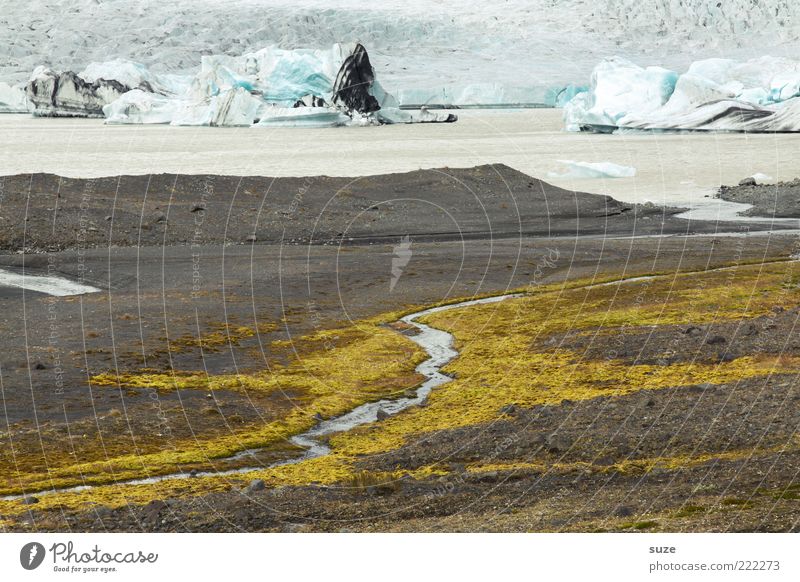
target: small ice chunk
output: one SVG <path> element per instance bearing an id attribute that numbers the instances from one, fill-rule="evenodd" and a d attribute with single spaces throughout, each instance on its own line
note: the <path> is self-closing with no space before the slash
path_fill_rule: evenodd
<path id="1" fill-rule="evenodd" d="M 752 175 L 752 177 L 758 185 L 769 184 L 774 182 L 774 178 L 766 174 L 762 173 L 756 173 Z"/>
<path id="2" fill-rule="evenodd" d="M 349 117 L 335 108 L 323 107 L 293 107 L 265 106 L 258 112 L 259 120 L 252 127 L 332 127 L 344 125 L 350 121 Z"/>
<path id="3" fill-rule="evenodd" d="M 557 160 L 561 163 L 568 167 L 566 173 L 551 172 L 547 173 L 549 178 L 565 179 L 587 179 L 610 178 L 621 178 L 634 177 L 636 174 L 636 169 L 632 167 L 620 165 L 609 162 L 581 162 L 569 160 Z"/>

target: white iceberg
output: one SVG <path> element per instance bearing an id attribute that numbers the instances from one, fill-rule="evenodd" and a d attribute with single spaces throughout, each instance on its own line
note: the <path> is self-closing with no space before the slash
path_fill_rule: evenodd
<path id="1" fill-rule="evenodd" d="M 107 124 L 170 124 L 175 117 L 180 106 L 180 102 L 161 95 L 146 92 L 139 89 L 134 89 L 124 94 L 111 103 L 104 106 L 102 110 Z"/>
<path id="2" fill-rule="evenodd" d="M 576 106 L 568 108 L 565 121 L 569 128 L 578 128 L 592 126 L 599 129 L 617 127 L 620 119 L 631 112 L 647 113 L 657 109 L 665 104 L 673 93 L 678 77 L 678 73 L 659 67 L 651 67 L 643 68 L 625 59 L 617 57 L 603 61 L 593 70 L 589 94 L 579 93 L 572 100 L 578 99 Z"/>
<path id="3" fill-rule="evenodd" d="M 627 178 L 636 176 L 636 169 L 632 167 L 617 164 L 610 162 L 584 162 L 568 160 L 558 160 L 558 162 L 567 166 L 567 171 L 563 173 L 553 172 L 548 173 L 548 178 L 559 179 L 591 179 L 614 178 Z"/>
<path id="4" fill-rule="evenodd" d="M 658 74 L 665 70 L 652 67 L 644 69 L 618 58 L 606 60 L 596 67 L 590 90 L 573 98 L 564 108 L 565 127 L 570 131 L 586 130 L 604 132 L 633 129 L 775 132 L 800 132 L 800 110 L 795 103 L 800 97 L 800 63 L 784 58 L 761 57 L 743 63 L 727 59 L 709 59 L 695 62 L 671 83 L 672 75 Z"/>
<path id="5" fill-rule="evenodd" d="M 24 85 L 10 85 L 4 82 L 0 82 L 0 113 L 28 113 L 28 101 L 25 93 L 25 89 Z"/>
<path id="6" fill-rule="evenodd" d="M 332 127 L 344 125 L 351 121 L 350 117 L 336 109 L 327 107 L 286 107 L 270 106 L 259 110 L 259 120 L 252 127 Z"/>

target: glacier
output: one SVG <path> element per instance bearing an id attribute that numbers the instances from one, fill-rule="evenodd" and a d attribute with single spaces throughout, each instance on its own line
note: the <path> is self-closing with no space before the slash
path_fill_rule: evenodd
<path id="1" fill-rule="evenodd" d="M 143 63 L 152 72 L 194 76 L 201 54 L 242 55 L 273 44 L 290 50 L 303 47 L 328 47 L 335 42 L 360 42 L 368 48 L 381 83 L 392 88 L 401 105 L 441 105 L 426 98 L 405 101 L 401 93 L 423 91 L 434 97 L 447 92 L 445 103 L 467 107 L 517 102 L 517 86 L 527 90 L 521 96 L 545 94 L 549 88 L 587 81 L 594 66 L 604 58 L 621 53 L 635 62 L 658 64 L 674 71 L 685 71 L 692 61 L 716 55 L 742 61 L 763 53 L 800 59 L 800 4 L 795 0 L 568 0 L 516 0 L 464 2 L 460 0 L 384 0 L 368 4 L 355 0 L 196 0 L 178 3 L 155 0 L 30 0 L 24 3 L 4 2 L 0 34 L 0 79 L 12 85 L 26 81 L 34 67 L 43 64 L 57 71 L 80 71 L 88 62 L 120 57 Z M 492 86 L 500 87 L 499 101 L 490 101 Z"/>
<path id="2" fill-rule="evenodd" d="M 141 64 L 123 59 L 93 63 L 79 73 L 54 71 L 41 65 L 35 70 L 26 87 L 26 96 L 37 116 L 59 116 L 104 117 L 107 124 L 168 124 L 177 126 L 252 127 L 324 127 L 347 125 L 378 125 L 400 123 L 423 123 L 454 122 L 458 118 L 454 114 L 434 112 L 425 107 L 410 111 L 400 109 L 398 101 L 380 85 L 377 79 L 367 51 L 360 43 L 344 44 L 336 43 L 329 49 L 304 49 L 288 50 L 272 46 L 238 56 L 206 55 L 201 58 L 199 69 L 193 76 L 154 74 Z"/>
<path id="3" fill-rule="evenodd" d="M 604 60 L 594 69 L 589 90 L 573 97 L 564 107 L 565 128 L 569 131 L 609 132 L 635 130 L 772 132 L 800 132 L 800 62 L 785 58 L 765 56 L 743 62 L 718 58 L 695 61 L 681 74 L 658 67 L 643 68 L 625 59 L 618 57 Z"/>

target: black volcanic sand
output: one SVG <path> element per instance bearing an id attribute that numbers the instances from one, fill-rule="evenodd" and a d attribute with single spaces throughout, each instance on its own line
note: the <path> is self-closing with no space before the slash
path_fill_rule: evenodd
<path id="1" fill-rule="evenodd" d="M 270 353 L 268 344 L 386 312 L 455 298 L 571 279 L 702 269 L 725 264 L 785 258 L 797 250 L 792 236 L 692 237 L 685 233 L 737 230 L 735 225 L 684 221 L 674 217 L 676 210 L 622 204 L 606 197 L 560 190 L 503 166 L 484 166 L 468 170 L 426 171 L 356 179 L 328 178 L 284 179 L 193 176 L 165 176 L 67 180 L 45 175 L 5 177 L 3 187 L 0 267 L 35 273 L 60 273 L 93 282 L 103 293 L 57 299 L 33 292 L 0 293 L 0 341 L 4 415 L 0 420 L 1 449 L 0 464 L 13 467 L 13 454 L 35 456 L 70 444 L 76 463 L 95 454 L 105 438 L 151 439 L 167 425 L 174 440 L 229 433 L 231 425 L 252 426 L 282 415 L 292 405 L 291 394 L 165 392 L 154 399 L 148 390 L 89 389 L 88 377 L 105 371 L 204 370 L 213 373 L 256 371 L 294 357 L 291 352 Z M 641 515 L 654 515 L 668 529 L 792 529 L 796 521 L 796 502 L 773 496 L 770 488 L 793 482 L 798 460 L 787 455 L 764 483 L 756 485 L 770 460 L 727 461 L 691 468 L 686 475 L 613 475 L 583 471 L 458 477 L 456 485 L 431 478 L 390 487 L 345 489 L 301 487 L 260 492 L 252 502 L 237 492 L 160 503 L 150 507 L 77 513 L 33 511 L 13 529 L 71 530 L 283 530 L 311 529 L 498 530 L 619 528 Z M 734 435 L 706 429 L 730 393 L 719 387 L 673 397 L 671 391 L 615 399 L 616 415 L 598 414 L 612 405 L 602 400 L 563 405 L 552 410 L 521 410 L 493 427 L 470 427 L 467 434 L 434 433 L 423 445 L 412 443 L 370 470 L 381 470 L 393 462 L 414 467 L 426 455 L 453 459 L 455 476 L 462 461 L 480 459 L 496 440 L 520 433 L 517 457 L 549 463 L 559 456 L 540 441 L 566 420 L 596 435 L 584 443 L 569 431 L 564 438 L 581 445 L 562 451 L 568 461 L 609 454 L 635 458 L 638 443 L 651 430 L 658 411 L 668 408 L 670 416 L 657 435 L 669 434 L 682 416 L 695 424 L 684 439 L 702 439 L 702 450 L 723 450 Z M 790 411 L 758 406 L 742 421 L 740 408 L 763 397 L 765 387 L 754 380 L 737 384 L 731 419 L 777 441 L 799 424 Z M 687 339 L 685 357 L 719 358 L 751 349 L 744 331 L 704 328 L 698 331 L 661 330 L 667 342 L 676 333 Z M 209 349 L 170 350 L 171 341 L 225 330 L 227 326 L 263 326 L 263 333 Z M 390 288 L 395 247 L 410 234 L 412 256 L 394 287 Z M 663 521 L 663 515 L 687 504 L 705 507 L 687 522 Z M 629 359 L 657 359 L 657 348 L 641 350 L 642 338 L 629 337 Z M 791 379 L 774 379 L 774 398 L 794 399 Z M 708 346 L 698 338 L 725 333 L 728 344 Z M 777 325 L 795 341 L 788 311 Z M 697 490 L 697 475 L 706 476 L 713 488 Z M 630 238 L 630 234 L 664 233 L 676 236 Z M 748 493 L 747 504 L 724 500 Z M 454 440 L 467 445 L 462 454 L 452 450 Z M 623 422 L 628 409 L 636 411 L 635 422 Z M 553 342 L 581 342 L 582 338 L 558 337 Z M 748 495 L 760 487 L 766 492 L 751 500 Z"/>
<path id="2" fill-rule="evenodd" d="M 720 186 L 717 196 L 723 200 L 754 205 L 742 215 L 774 218 L 800 218 L 800 178 L 792 181 L 773 184 L 759 185 L 745 182 L 736 186 Z"/>
<path id="3" fill-rule="evenodd" d="M 621 203 L 609 197 L 563 190 L 502 165 L 460 169 L 446 169 L 353 178 L 312 177 L 304 178 L 280 178 L 182 175 L 122 176 L 89 180 L 64 178 L 47 174 L 22 175 L 0 178 L 0 190 L 3 194 L 0 222 L 0 249 L 31 252 L 100 247 L 149 246 L 267 242 L 326 244 L 370 242 L 395 242 L 399 236 L 412 235 L 418 240 L 453 240 L 528 236 L 613 235 L 716 232 L 717 224 L 674 219 L 679 209 Z"/>

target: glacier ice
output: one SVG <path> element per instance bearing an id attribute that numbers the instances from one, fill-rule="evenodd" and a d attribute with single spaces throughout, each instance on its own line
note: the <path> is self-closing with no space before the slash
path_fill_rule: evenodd
<path id="1" fill-rule="evenodd" d="M 683 74 L 674 73 L 666 78 L 675 79 L 671 85 L 654 76 L 643 75 L 644 69 L 618 58 L 606 60 L 596 67 L 589 91 L 575 96 L 564 108 L 565 127 L 570 131 L 583 130 L 605 132 L 620 130 L 688 130 L 768 132 L 800 132 L 800 63 L 786 58 L 761 57 L 744 62 L 716 58 L 693 62 Z"/>
<path id="2" fill-rule="evenodd" d="M 4 82 L 0 82 L 0 113 L 28 113 L 28 102 L 24 85 L 11 85 Z"/>
<path id="3" fill-rule="evenodd" d="M 567 168 L 566 172 L 561 173 L 557 172 L 549 172 L 547 177 L 557 179 L 588 179 L 611 178 L 623 178 L 634 177 L 636 174 L 636 169 L 632 167 L 617 164 L 610 162 L 584 162 L 569 160 L 558 160 L 560 164 L 564 164 Z"/>

